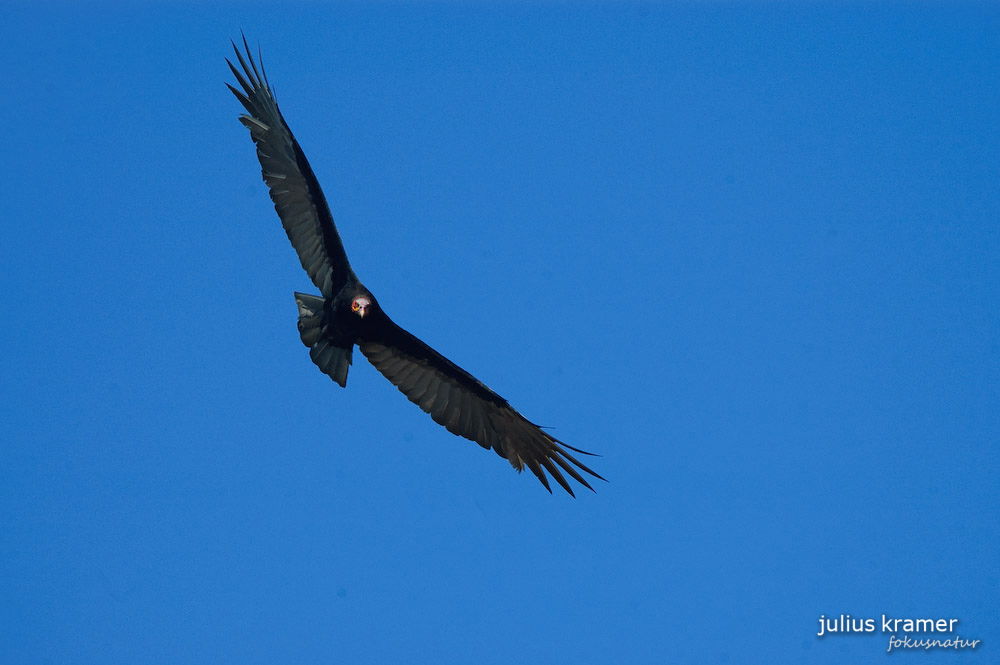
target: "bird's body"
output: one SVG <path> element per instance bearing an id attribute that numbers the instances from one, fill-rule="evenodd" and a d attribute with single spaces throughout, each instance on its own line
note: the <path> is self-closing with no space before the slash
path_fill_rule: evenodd
<path id="1" fill-rule="evenodd" d="M 308 162 L 280 113 L 263 70 L 254 61 L 244 40 L 246 58 L 233 44 L 242 72 L 229 62 L 241 89 L 228 86 L 249 113 L 240 117 L 255 142 L 263 176 L 282 224 L 307 273 L 322 295 L 294 294 L 299 313 L 298 326 L 302 342 L 309 348 L 313 362 L 341 386 L 345 387 L 355 345 L 370 363 L 413 402 L 451 432 L 494 450 L 520 472 L 526 466 L 550 490 L 546 470 L 571 496 L 573 492 L 562 472 L 591 489 L 579 470 L 601 479 L 568 451 L 590 454 L 562 443 L 523 417 L 495 392 L 391 320 L 351 268 L 326 200 Z"/>

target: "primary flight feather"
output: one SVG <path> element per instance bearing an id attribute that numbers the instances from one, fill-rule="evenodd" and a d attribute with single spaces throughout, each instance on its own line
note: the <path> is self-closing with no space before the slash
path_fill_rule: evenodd
<path id="1" fill-rule="evenodd" d="M 240 88 L 226 84 L 248 112 L 238 119 L 249 129 L 275 209 L 305 271 L 320 292 L 322 297 L 295 293 L 299 314 L 298 327 L 302 341 L 309 349 L 313 363 L 344 388 L 355 344 L 370 363 L 408 398 L 450 432 L 473 441 L 507 459 L 518 472 L 527 467 L 551 493 L 547 473 L 572 496 L 573 491 L 565 475 L 593 490 L 580 471 L 604 480 L 570 453 L 590 454 L 555 439 L 512 408 L 509 403 L 473 376 L 394 323 L 383 311 L 374 295 L 363 285 L 352 270 L 325 197 L 304 154 L 280 113 L 259 57 L 255 62 L 244 38 L 245 55 L 233 44 L 240 69 L 227 60 Z"/>

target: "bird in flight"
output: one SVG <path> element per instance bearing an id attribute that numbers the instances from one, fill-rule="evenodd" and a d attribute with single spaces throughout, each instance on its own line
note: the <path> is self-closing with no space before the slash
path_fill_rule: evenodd
<path id="1" fill-rule="evenodd" d="M 413 335 L 394 323 L 352 270 L 325 197 L 304 154 L 280 112 L 261 63 L 255 62 L 244 36 L 245 56 L 233 42 L 240 69 L 226 59 L 240 87 L 226 84 L 248 112 L 238 117 L 255 142 L 264 180 L 277 213 L 305 271 L 322 296 L 295 293 L 300 337 L 315 364 L 341 386 L 345 387 L 355 344 L 372 365 L 409 399 L 450 432 L 473 441 L 507 459 L 518 472 L 527 467 L 551 493 L 546 472 L 571 495 L 575 495 L 565 475 L 594 491 L 581 472 L 605 480 L 571 454 L 592 455 L 559 441 L 520 414 L 505 399 Z"/>

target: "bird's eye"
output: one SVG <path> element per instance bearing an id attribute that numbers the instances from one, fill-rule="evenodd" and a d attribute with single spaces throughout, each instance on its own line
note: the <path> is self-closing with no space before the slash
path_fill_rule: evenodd
<path id="1" fill-rule="evenodd" d="M 355 301 L 353 301 L 351 306 L 352 310 L 352 311 L 356 312 L 360 309 L 360 305 L 356 299 Z"/>

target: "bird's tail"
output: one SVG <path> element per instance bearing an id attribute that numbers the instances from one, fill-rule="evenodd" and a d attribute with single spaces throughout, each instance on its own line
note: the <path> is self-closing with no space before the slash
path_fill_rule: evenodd
<path id="1" fill-rule="evenodd" d="M 298 327 L 303 344 L 310 348 L 310 357 L 316 365 L 342 387 L 346 387 L 348 371 L 351 364 L 353 345 L 346 348 L 335 346 L 323 335 L 324 327 L 324 298 L 295 292 L 295 298 L 299 313 Z"/>

